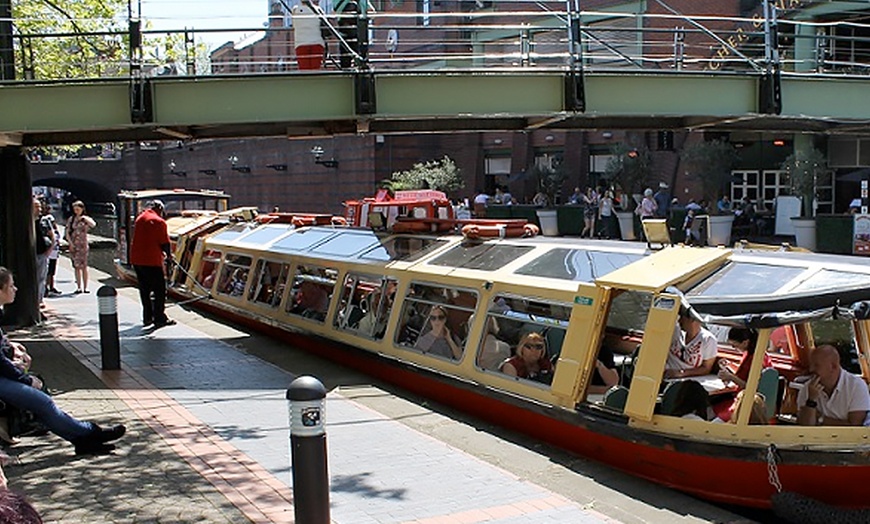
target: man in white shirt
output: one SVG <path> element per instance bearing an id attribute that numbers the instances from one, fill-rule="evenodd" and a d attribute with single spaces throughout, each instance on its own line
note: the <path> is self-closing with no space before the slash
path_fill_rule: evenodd
<path id="1" fill-rule="evenodd" d="M 868 413 L 870 413 L 870 391 L 863 379 L 842 369 L 839 354 L 836 348 L 830 345 L 821 345 L 813 350 L 810 356 L 810 370 L 814 377 L 799 391 L 797 402 L 799 407 L 798 420 L 799 425 L 815 426 L 819 425 L 832 426 L 868 426 Z"/>
<path id="2" fill-rule="evenodd" d="M 702 325 L 701 321 L 691 315 L 687 309 L 681 308 L 679 320 L 679 328 L 675 332 L 666 364 L 664 379 L 674 379 L 711 374 L 717 355 L 717 341 L 715 336 Z"/>

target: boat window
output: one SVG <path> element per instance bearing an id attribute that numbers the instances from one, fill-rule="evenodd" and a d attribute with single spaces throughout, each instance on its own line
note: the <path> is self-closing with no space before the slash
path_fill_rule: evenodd
<path id="1" fill-rule="evenodd" d="M 374 339 L 379 340 L 384 336 L 394 300 L 397 281 L 387 277 L 348 273 L 343 284 L 339 306 L 334 322 L 336 328 Z"/>
<path id="2" fill-rule="evenodd" d="M 297 231 L 277 241 L 270 249 L 284 252 L 303 251 L 333 235 L 335 232 L 330 230 L 308 229 Z"/>
<path id="3" fill-rule="evenodd" d="M 622 253 L 591 251 L 577 249 L 557 248 L 551 250 L 514 272 L 518 274 L 553 278 L 565 280 L 591 282 L 601 276 L 639 260 L 643 255 L 631 253 Z"/>
<path id="4" fill-rule="evenodd" d="M 216 241 L 225 242 L 229 242 L 252 230 L 255 226 L 248 223 L 237 223 L 229 226 L 211 238 Z"/>
<path id="5" fill-rule="evenodd" d="M 202 260 L 197 277 L 197 280 L 203 288 L 211 290 L 214 284 L 217 270 L 221 257 L 221 252 L 219 251 L 209 249 L 204 252 L 202 256 Z"/>
<path id="6" fill-rule="evenodd" d="M 833 319 L 812 320 L 810 324 L 815 348 L 826 343 L 833 346 L 839 350 L 841 365 L 846 371 L 861 375 L 861 370 L 857 348 L 855 344 L 855 334 L 852 328 L 852 321 L 840 318 Z"/>
<path id="7" fill-rule="evenodd" d="M 286 283 L 290 269 L 290 264 L 260 259 L 257 263 L 253 283 L 249 289 L 247 300 L 273 308 L 278 306 L 283 296 Z"/>
<path id="8" fill-rule="evenodd" d="M 255 229 L 242 237 L 238 237 L 238 241 L 248 244 L 261 246 L 270 243 L 276 239 L 292 230 L 292 226 L 286 225 L 266 225 Z"/>
<path id="9" fill-rule="evenodd" d="M 329 304 L 335 287 L 338 269 L 312 265 L 297 265 L 286 309 L 288 313 L 312 319 L 322 323 L 325 319 Z"/>
<path id="10" fill-rule="evenodd" d="M 721 269 L 694 287 L 686 293 L 688 297 L 696 296 L 701 297 L 767 295 L 773 294 L 805 271 L 806 267 L 788 267 L 751 263 L 732 263 L 726 265 Z"/>
<path id="11" fill-rule="evenodd" d="M 223 294 L 235 297 L 240 297 L 243 295 L 249 272 L 252 261 L 251 257 L 245 255 L 227 254 L 221 272 L 217 292 Z"/>
<path id="12" fill-rule="evenodd" d="M 415 283 L 410 286 L 404 301 L 400 325 L 396 335 L 396 343 L 406 348 L 442 358 L 457 361 L 462 358 L 472 315 L 477 304 L 477 294 L 473 291 L 437 285 Z"/>
<path id="13" fill-rule="evenodd" d="M 863 273 L 849 272 L 829 270 L 824 269 L 812 275 L 806 280 L 795 287 L 792 291 L 797 292 L 807 292 L 848 287 L 866 287 L 870 286 L 870 275 Z"/>
<path id="14" fill-rule="evenodd" d="M 612 304 L 607 323 L 607 327 L 627 332 L 643 332 L 650 306 L 652 297 L 648 292 L 630 291 L 622 291 L 612 299 Z"/>
<path id="15" fill-rule="evenodd" d="M 429 263 L 439 266 L 459 267 L 487 271 L 494 271 L 499 269 L 534 249 L 532 246 L 520 246 L 505 244 L 491 244 L 466 241 L 456 246 Z"/>
<path id="16" fill-rule="evenodd" d="M 431 252 L 446 244 L 446 240 L 416 237 L 393 237 L 370 249 L 363 253 L 360 258 L 364 259 L 384 261 L 400 260 L 408 262 L 413 262 L 421 258 Z"/>
<path id="17" fill-rule="evenodd" d="M 530 297 L 502 294 L 494 297 L 489 309 L 483 339 L 479 347 L 476 363 L 482 369 L 504 372 L 504 365 L 510 362 L 510 369 L 519 373 L 519 378 L 547 384 L 551 382 L 555 368 L 565 337 L 571 312 L 571 304 Z M 531 367 L 537 367 L 538 371 L 532 371 Z M 542 350 L 535 349 L 539 346 L 543 346 Z"/>
<path id="18" fill-rule="evenodd" d="M 371 246 L 379 241 L 376 235 L 371 232 L 345 232 L 339 234 L 334 237 L 329 239 L 312 249 L 311 252 L 316 254 L 337 257 L 348 257 L 357 253 Z"/>

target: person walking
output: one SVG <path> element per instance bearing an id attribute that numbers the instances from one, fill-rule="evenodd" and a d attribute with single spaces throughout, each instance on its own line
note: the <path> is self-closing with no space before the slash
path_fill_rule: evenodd
<path id="1" fill-rule="evenodd" d="M 172 260 L 167 225 L 163 217 L 164 205 L 159 199 L 148 202 L 146 209 L 136 218 L 130 256 L 136 274 L 143 311 L 143 326 L 154 324 L 156 328 L 174 324 L 174 320 L 167 318 L 165 311 L 166 284 L 164 262 Z"/>
<path id="2" fill-rule="evenodd" d="M 38 303 L 40 307 L 45 307 L 44 301 L 46 281 L 48 272 L 48 260 L 50 251 L 54 242 L 54 234 L 50 224 L 42 217 L 42 205 L 38 197 L 33 197 L 33 214 L 35 238 L 35 249 L 37 272 L 38 298 Z"/>
<path id="3" fill-rule="evenodd" d="M 75 273 L 76 287 L 75 293 L 89 293 L 88 286 L 88 256 L 89 252 L 88 231 L 96 226 L 95 220 L 87 215 L 85 205 L 80 199 L 72 203 L 73 215 L 67 220 L 65 235 L 68 245 L 69 253 Z"/>
<path id="4" fill-rule="evenodd" d="M 49 395 L 43 392 L 43 383 L 39 378 L 24 371 L 7 356 L 14 345 L 0 328 L 0 400 L 19 409 L 29 411 L 52 432 L 73 444 L 77 455 L 110 452 L 115 446 L 109 443 L 122 437 L 126 431 L 125 426 L 120 424 L 104 428 L 92 422 L 86 422 L 75 418 L 60 409 Z M 0 308 L 14 301 L 17 291 L 12 273 L 7 268 L 0 266 Z"/>

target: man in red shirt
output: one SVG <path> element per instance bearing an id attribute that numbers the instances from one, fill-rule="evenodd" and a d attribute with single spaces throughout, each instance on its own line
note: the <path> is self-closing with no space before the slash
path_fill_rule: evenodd
<path id="1" fill-rule="evenodd" d="M 164 311 L 166 291 L 165 285 L 164 262 L 172 258 L 167 226 L 163 217 L 164 205 L 159 199 L 148 203 L 146 209 L 136 218 L 130 256 L 137 276 L 143 311 L 143 325 L 147 326 L 153 323 L 156 328 L 174 324 L 174 320 L 167 318 Z"/>

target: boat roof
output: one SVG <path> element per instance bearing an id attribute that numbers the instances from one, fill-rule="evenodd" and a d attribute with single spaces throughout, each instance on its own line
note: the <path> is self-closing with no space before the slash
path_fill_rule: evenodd
<path id="1" fill-rule="evenodd" d="M 673 286 L 698 313 L 710 317 L 765 315 L 776 313 L 816 310 L 870 300 L 870 264 L 858 257 L 745 249 L 703 248 L 676 246 L 653 252 L 641 243 L 544 237 L 471 241 L 457 235 L 440 236 L 412 234 L 393 234 L 361 228 L 333 227 L 312 227 L 296 228 L 288 224 L 261 224 L 242 222 L 229 225 L 208 238 L 209 247 L 226 250 L 245 249 L 370 264 L 382 267 L 416 268 L 423 272 L 442 274 L 446 272 L 489 281 L 519 282 L 532 280 L 543 286 L 574 287 L 582 283 L 657 293 Z"/>
<path id="2" fill-rule="evenodd" d="M 216 190 L 202 189 L 196 190 L 180 188 L 169 188 L 165 189 L 124 190 L 119 193 L 119 198 L 134 199 L 156 199 L 174 197 L 199 197 L 222 198 L 229 198 L 230 195 L 220 190 Z"/>

